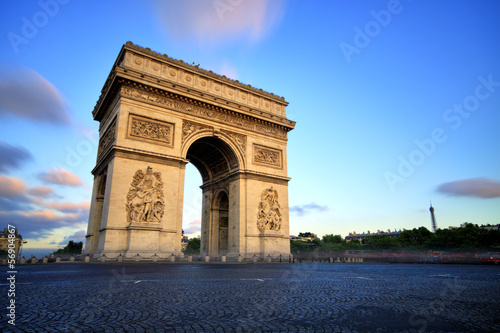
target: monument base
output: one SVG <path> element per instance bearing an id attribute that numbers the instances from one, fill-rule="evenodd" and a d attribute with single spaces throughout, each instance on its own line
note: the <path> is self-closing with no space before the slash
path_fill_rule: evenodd
<path id="1" fill-rule="evenodd" d="M 277 231 L 273 230 L 265 230 L 260 233 L 260 248 L 262 257 L 273 256 L 271 257 L 282 255 L 289 255 L 290 252 L 289 239 Z"/>

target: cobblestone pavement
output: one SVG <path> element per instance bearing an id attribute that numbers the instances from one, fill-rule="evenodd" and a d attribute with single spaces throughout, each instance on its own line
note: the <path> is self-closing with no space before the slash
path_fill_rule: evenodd
<path id="1" fill-rule="evenodd" d="M 5 278 L 0 283 L 4 313 L 0 325 L 0 332 L 420 332 L 500 332 L 500 266 L 488 266 L 385 264 L 156 264 L 97 264 L 65 264 L 31 265 L 17 266 L 16 285 L 16 326 L 8 325 L 6 317 L 8 283 Z"/>

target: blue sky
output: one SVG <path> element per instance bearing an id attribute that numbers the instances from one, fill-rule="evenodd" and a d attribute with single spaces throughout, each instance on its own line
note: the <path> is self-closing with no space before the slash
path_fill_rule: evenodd
<path id="1" fill-rule="evenodd" d="M 465 221 L 480 224 L 500 224 L 500 42 L 500 1 L 285 1 L 247 0 L 167 1 L 78 1 L 74 0 L 4 1 L 0 5 L 0 219 L 1 225 L 14 224 L 28 241 L 26 248 L 56 248 L 70 240 L 84 240 L 97 147 L 97 124 L 91 114 L 105 81 L 122 45 L 128 41 L 185 61 L 284 97 L 290 104 L 287 109 L 288 117 L 298 123 L 289 134 L 288 153 L 290 222 L 292 235 L 307 230 L 320 235 L 420 227 L 430 228 L 429 201 L 434 205 L 438 227 L 458 226 Z M 184 229 L 192 236 L 199 234 L 201 195 L 199 188 L 201 178 L 195 168 L 188 165 L 185 195 Z"/>

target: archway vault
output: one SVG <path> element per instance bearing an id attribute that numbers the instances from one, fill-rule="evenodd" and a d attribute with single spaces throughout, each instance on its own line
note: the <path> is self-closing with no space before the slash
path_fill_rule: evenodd
<path id="1" fill-rule="evenodd" d="M 98 151 L 96 165 L 92 172 L 95 178 L 90 211 L 86 247 L 88 253 L 110 256 L 139 254 L 143 256 L 181 254 L 184 176 L 186 163 L 191 162 L 199 171 L 202 177 L 202 253 L 213 255 L 287 255 L 289 251 L 288 183 L 287 168 L 287 134 L 296 124 L 285 116 L 287 103 L 283 98 L 143 48 L 128 42 L 121 50 L 102 91 L 93 113 L 94 119 L 100 122 Z"/>
<path id="2" fill-rule="evenodd" d="M 231 139 L 222 134 L 216 135 L 209 131 L 198 133 L 188 140 L 183 146 L 182 151 L 183 157 L 192 163 L 200 172 L 204 184 L 215 181 L 224 177 L 231 173 L 236 172 L 240 170 L 244 170 L 245 159 L 241 152 Z"/>

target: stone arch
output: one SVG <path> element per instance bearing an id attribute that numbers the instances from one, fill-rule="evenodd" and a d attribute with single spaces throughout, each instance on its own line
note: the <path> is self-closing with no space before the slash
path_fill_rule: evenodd
<path id="1" fill-rule="evenodd" d="M 92 113 L 101 126 L 96 165 L 92 171 L 94 183 L 86 246 L 93 254 L 113 257 L 120 255 L 162 256 L 181 255 L 185 173 L 186 163 L 192 162 L 202 175 L 202 216 L 201 254 L 263 256 L 289 253 L 288 183 L 286 155 L 288 133 L 296 123 L 286 118 L 287 101 L 281 97 L 168 57 L 128 42 L 120 52 Z M 272 188 L 279 193 L 281 228 L 263 228 L 257 222 L 262 190 Z M 227 223 L 227 249 L 221 231 Z M 150 169 L 155 178 L 143 183 Z"/>
<path id="2" fill-rule="evenodd" d="M 198 139 L 190 144 L 185 157 L 188 160 L 200 171 L 204 184 L 222 179 L 226 177 L 232 172 L 239 170 L 239 161 L 233 149 L 229 145 L 219 138 L 213 136 L 209 137 L 207 136 Z"/>
<path id="3" fill-rule="evenodd" d="M 237 175 L 240 170 L 240 160 L 238 157 L 238 152 L 224 139 L 217 136 L 197 135 L 195 140 L 190 140 L 189 145 L 185 153 L 185 158 L 193 164 L 201 174 L 203 183 L 201 186 L 202 194 L 201 249 L 203 253 L 213 255 L 220 255 L 228 253 L 229 249 L 228 245 L 230 239 L 238 237 L 231 230 L 229 226 L 237 223 L 235 215 L 231 215 L 229 210 L 230 200 L 235 204 L 236 196 L 232 196 L 230 190 L 231 176 Z"/>
<path id="4" fill-rule="evenodd" d="M 215 132 L 211 129 L 203 129 L 189 136 L 188 136 L 182 144 L 181 151 L 181 156 L 186 159 L 188 159 L 188 152 L 192 145 L 194 143 L 200 139 L 207 138 L 215 138 L 220 140 L 226 147 L 227 151 L 234 155 L 235 160 L 238 164 L 238 168 L 242 170 L 246 169 L 246 161 L 244 151 L 242 153 L 242 148 L 237 145 L 234 140 L 230 135 L 223 132 Z"/>

